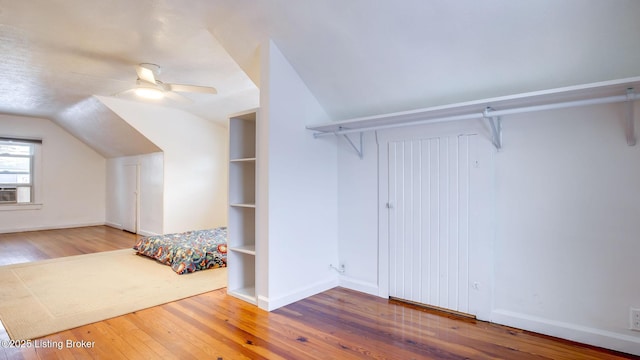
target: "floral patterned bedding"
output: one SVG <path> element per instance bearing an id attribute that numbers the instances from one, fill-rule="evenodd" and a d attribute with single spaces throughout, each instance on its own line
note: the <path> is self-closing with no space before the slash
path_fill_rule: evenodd
<path id="1" fill-rule="evenodd" d="M 176 273 L 181 274 L 188 273 L 211 268 L 226 267 L 227 259 L 227 231 L 226 226 L 212 229 L 191 231 L 180 233 L 144 237 L 139 239 L 133 248 L 138 255 L 144 255 L 153 258 L 162 263 L 169 265 Z"/>

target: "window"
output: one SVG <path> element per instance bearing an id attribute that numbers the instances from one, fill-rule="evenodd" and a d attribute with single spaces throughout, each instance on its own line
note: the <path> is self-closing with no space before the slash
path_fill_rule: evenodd
<path id="1" fill-rule="evenodd" d="M 34 166 L 37 146 L 41 144 L 41 140 L 31 140 L 0 137 L 0 204 L 27 204 L 34 203 Z"/>

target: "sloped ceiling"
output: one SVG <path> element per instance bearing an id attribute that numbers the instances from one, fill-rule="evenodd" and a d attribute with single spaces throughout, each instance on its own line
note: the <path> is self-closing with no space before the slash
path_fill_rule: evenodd
<path id="1" fill-rule="evenodd" d="M 499 0 L 374 0 L 191 0 L 187 2 L 168 0 L 34 0 L 26 1 L 0 0 L 0 112 L 48 117 L 77 132 L 79 137 L 90 132 L 78 119 L 89 116 L 109 116 L 90 106 L 80 111 L 82 102 L 94 95 L 110 96 L 131 86 L 135 80 L 134 66 L 141 62 L 152 62 L 163 66 L 162 81 L 218 87 L 219 95 L 189 95 L 190 104 L 166 103 L 213 121 L 223 121 L 227 114 L 257 106 L 259 79 L 259 45 L 269 37 L 274 41 L 334 120 L 398 111 L 640 75 L 640 0 L 547 0 L 525 1 Z"/>
<path id="2" fill-rule="evenodd" d="M 160 80 L 171 83 L 211 86 L 218 90 L 218 95 L 183 93 L 183 100 L 165 99 L 154 103 L 187 111 L 208 120 L 224 123 L 228 114 L 258 106 L 259 90 L 209 31 L 205 18 L 205 1 L 197 1 L 187 6 L 182 2 L 164 1 L 31 0 L 27 1 L 0 0 L 0 113 L 45 117 L 52 120 L 105 156 L 110 157 L 150 152 L 159 149 L 97 100 L 95 96 L 116 96 L 134 102 L 151 102 L 136 97 L 131 93 L 121 93 L 135 86 L 137 76 L 135 68 L 138 63 L 149 62 L 161 65 Z"/>
<path id="3" fill-rule="evenodd" d="M 121 118 L 97 98 L 92 96 L 66 109 L 56 116 L 55 120 L 59 125 L 85 143 L 90 144 L 92 148 L 106 158 L 110 158 L 152 153 L 161 151 L 161 149 Z"/>
<path id="4" fill-rule="evenodd" d="M 214 13 L 210 23 L 214 33 L 233 56 L 247 68 L 251 67 L 251 48 L 243 49 L 236 44 L 250 43 L 261 36 L 271 37 L 334 120 L 399 111 L 635 76 L 640 74 L 640 0 L 547 0 L 525 1 L 499 0 L 389 0 L 311 1 L 271 0 L 267 1 L 237 0 L 223 12 Z"/>

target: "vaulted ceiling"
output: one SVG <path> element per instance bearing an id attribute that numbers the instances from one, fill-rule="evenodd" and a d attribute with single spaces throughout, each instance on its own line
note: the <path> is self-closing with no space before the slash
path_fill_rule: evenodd
<path id="1" fill-rule="evenodd" d="M 115 116 L 91 99 L 93 95 L 110 96 L 131 88 L 136 80 L 135 66 L 145 61 L 162 66 L 160 78 L 166 82 L 217 87 L 218 94 L 185 94 L 189 102 L 165 100 L 159 105 L 176 107 L 213 121 L 223 121 L 229 113 L 257 106 L 259 94 L 259 45 L 270 37 L 291 63 L 328 113 L 334 120 L 417 108 L 640 75 L 640 2 L 633 0 L 547 0 L 525 1 L 499 0 L 328 0 L 324 1 L 304 0 L 110 0 L 0 0 L 0 112 L 51 118 L 73 133 L 82 118 Z M 127 94 L 119 96 L 132 101 L 143 101 Z M 76 137 L 86 135 L 87 129 L 76 131 Z M 109 149 L 113 140 L 102 145 Z"/>
<path id="2" fill-rule="evenodd" d="M 246 58 L 247 54 L 233 46 L 257 38 L 261 33 L 272 38 L 334 120 L 452 103 L 636 76 L 640 75 L 640 2 L 632 0 L 546 0 L 524 1 L 498 0 L 353 0 L 347 1 L 239 0 L 230 2 L 235 5 L 215 14 L 210 23 L 214 33 L 236 59 Z"/>

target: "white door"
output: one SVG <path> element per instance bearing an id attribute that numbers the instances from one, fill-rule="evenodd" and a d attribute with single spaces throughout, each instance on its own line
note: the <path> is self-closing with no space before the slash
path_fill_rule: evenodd
<path id="1" fill-rule="evenodd" d="M 124 230 L 134 233 L 137 233 L 138 209 L 138 165 L 125 165 L 123 173 L 124 177 L 123 182 L 123 199 L 122 226 Z"/>
<path id="2" fill-rule="evenodd" d="M 470 208 L 470 191 L 473 177 L 469 175 L 472 163 L 476 163 L 474 151 L 476 135 L 461 135 L 417 140 L 389 141 L 388 146 L 388 182 L 389 280 L 389 296 L 464 313 L 474 312 L 470 305 Z"/>

